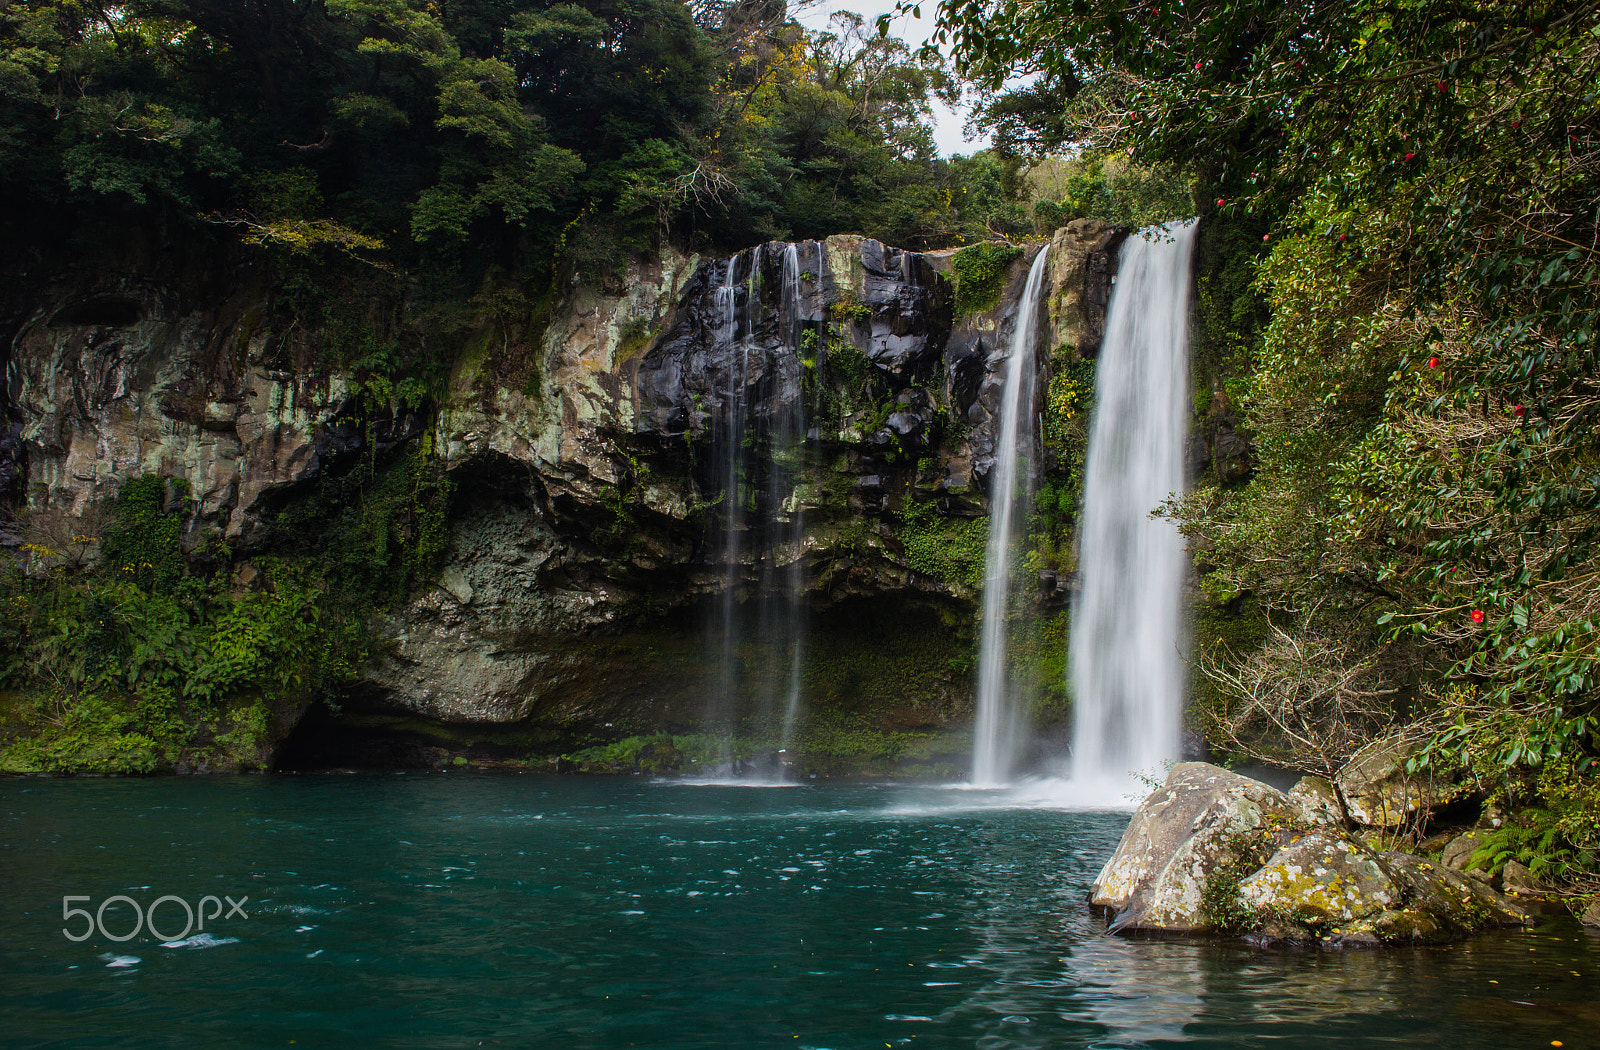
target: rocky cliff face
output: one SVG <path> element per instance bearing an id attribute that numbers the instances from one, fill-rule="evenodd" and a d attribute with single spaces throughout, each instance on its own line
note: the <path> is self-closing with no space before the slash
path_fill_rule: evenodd
<path id="1" fill-rule="evenodd" d="M 345 456 L 425 441 L 457 479 L 448 561 L 436 583 L 388 615 L 392 648 L 366 670 L 364 705 L 444 722 L 607 726 L 618 731 L 693 724 L 704 689 L 702 620 L 708 603 L 732 586 L 740 603 L 753 600 L 776 541 L 761 535 L 776 521 L 803 522 L 782 557 L 800 560 L 809 609 L 838 612 L 817 629 L 817 659 L 830 652 L 830 628 L 895 654 L 921 645 L 927 668 L 874 682 L 905 724 L 944 724 L 969 704 L 962 641 L 974 589 L 972 527 L 983 521 L 1002 356 L 1033 247 L 1014 262 L 998 307 L 980 316 L 953 316 L 952 252 L 913 254 L 854 236 L 757 247 L 725 259 L 673 254 L 631 264 L 617 294 L 579 288 L 555 310 L 537 345 L 517 349 L 487 315 L 456 356 L 446 392 L 430 406 L 364 414 L 350 377 L 304 369 L 305 334 L 271 321 L 258 284 L 242 278 L 197 302 L 136 276 L 46 285 L 9 340 L 7 460 L 28 512 L 83 514 L 130 477 L 156 472 L 188 480 L 196 531 L 213 528 L 247 561 L 272 515 Z M 1054 236 L 1042 368 L 1095 352 L 1120 234 L 1081 219 Z M 738 471 L 759 473 L 778 455 L 787 485 L 742 519 L 744 572 L 721 563 L 712 534 L 730 490 L 714 456 L 735 411 L 752 448 Z M 832 680 L 820 669 L 806 681 L 813 701 L 846 703 L 864 687 Z M 507 384 L 491 363 L 510 352 L 525 354 L 538 383 Z M 783 448 L 770 421 L 787 412 L 805 425 Z"/>

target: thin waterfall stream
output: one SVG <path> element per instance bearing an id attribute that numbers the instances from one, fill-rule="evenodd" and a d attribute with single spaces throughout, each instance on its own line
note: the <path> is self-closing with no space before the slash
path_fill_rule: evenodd
<path id="1" fill-rule="evenodd" d="M 1080 540 L 1081 592 L 1073 609 L 1069 647 L 1069 675 L 1074 704 L 1072 751 L 1073 794 L 1081 799 L 1123 803 L 1146 792 L 1140 777 L 1160 777 L 1180 753 L 1180 726 L 1184 685 L 1180 609 L 1185 552 L 1176 524 L 1152 514 L 1163 502 L 1183 491 L 1188 420 L 1188 323 L 1194 222 L 1156 228 L 1129 238 L 1123 246 L 1097 369 L 1095 413 L 1089 439 Z"/>
<path id="2" fill-rule="evenodd" d="M 717 663 L 716 687 L 706 701 L 706 724 L 726 736 L 725 764 L 729 773 L 748 771 L 733 753 L 737 726 L 752 712 L 762 726 L 776 727 L 779 751 L 790 748 L 800 715 L 800 683 L 805 635 L 803 511 L 796 489 L 806 432 L 800 353 L 806 318 L 798 245 L 762 245 L 730 258 L 712 297 L 718 322 L 713 334 L 727 368 L 723 396 L 711 422 L 711 451 L 721 489 L 712 543 L 723 582 L 712 639 Z M 767 288 L 772 263 L 776 263 L 776 289 Z"/>
<path id="3" fill-rule="evenodd" d="M 972 780 L 975 786 L 998 786 L 1009 780 L 1022 732 L 1022 716 L 1013 694 L 1008 655 L 1008 617 L 1011 592 L 1012 555 L 1032 503 L 1031 469 L 1018 470 L 1025 457 L 1031 461 L 1034 442 L 1034 395 L 1039 305 L 1049 250 L 1048 245 L 1040 250 L 1033 261 L 1016 313 L 1006 359 L 999 423 L 995 439 L 994 466 L 989 479 L 990 514 L 986 553 Z"/>

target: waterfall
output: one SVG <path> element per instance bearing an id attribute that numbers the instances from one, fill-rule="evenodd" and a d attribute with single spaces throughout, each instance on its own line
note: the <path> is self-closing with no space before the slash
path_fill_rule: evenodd
<path id="1" fill-rule="evenodd" d="M 1025 456 L 1031 461 L 1034 442 L 1034 411 L 1035 347 L 1040 296 L 1048 253 L 1048 244 L 1035 257 L 1013 322 L 994 448 L 994 465 L 989 476 L 990 517 L 986 556 L 972 783 L 983 787 L 1003 784 L 1009 777 L 1020 735 L 1022 715 L 1012 702 L 1008 658 L 1008 611 L 1011 577 L 1011 556 L 1031 505 L 1031 471 L 1019 471 L 1019 461 Z"/>
<path id="2" fill-rule="evenodd" d="M 806 430 L 802 397 L 780 399 L 770 423 L 768 503 L 775 518 L 764 583 L 765 636 L 779 642 L 781 659 L 774 665 L 771 689 L 774 694 L 764 706 L 774 712 L 781 711 L 779 745 L 785 752 L 791 747 L 799 714 L 805 621 L 803 557 L 804 522 L 803 511 L 795 483 Z M 797 391 L 802 385 L 800 354 L 804 322 L 798 245 L 785 244 L 781 262 L 779 321 L 782 352 L 773 366 L 779 370 L 779 384 L 791 383 Z"/>
<path id="3" fill-rule="evenodd" d="M 717 664 L 716 687 L 706 702 L 707 729 L 723 728 L 729 737 L 723 757 L 730 771 L 742 770 L 731 751 L 734 728 L 745 715 L 754 713 L 763 725 L 777 728 L 780 748 L 790 747 L 799 716 L 805 627 L 802 511 L 797 486 L 806 430 L 800 350 L 806 319 L 797 245 L 762 245 L 731 258 L 712 296 L 712 349 L 726 375 L 711 420 L 711 456 L 721 493 L 709 541 L 722 574 L 722 589 L 712 636 Z M 770 303 L 764 268 L 776 261 L 778 273 Z M 747 590 L 753 569 L 756 587 L 753 601 Z"/>
<path id="4" fill-rule="evenodd" d="M 1072 615 L 1069 661 L 1074 708 L 1072 780 L 1079 797 L 1115 802 L 1146 793 L 1135 775 L 1163 777 L 1163 766 L 1179 758 L 1183 679 L 1179 624 L 1185 546 L 1173 522 L 1150 517 L 1155 507 L 1183 489 L 1188 418 L 1188 312 L 1194 226 L 1192 222 L 1147 231 L 1124 242 L 1097 373 L 1095 413 L 1089 440 L 1080 546 L 1081 590 Z"/>
<path id="5" fill-rule="evenodd" d="M 707 729 L 732 722 L 736 709 L 740 683 L 740 637 L 738 609 L 738 588 L 741 572 L 741 550 L 744 527 L 742 481 L 747 414 L 745 394 L 748 379 L 749 325 L 741 332 L 737 276 L 741 255 L 728 260 L 723 282 L 712 294 L 719 324 L 714 339 L 729 348 L 725 399 L 712 420 L 712 455 L 720 470 L 723 487 L 721 498 L 721 541 L 718 555 L 723 575 L 717 638 L 718 671 L 716 691 L 707 699 Z M 730 739 L 726 758 L 732 760 Z M 745 297 L 746 313 L 750 306 L 750 296 Z"/>

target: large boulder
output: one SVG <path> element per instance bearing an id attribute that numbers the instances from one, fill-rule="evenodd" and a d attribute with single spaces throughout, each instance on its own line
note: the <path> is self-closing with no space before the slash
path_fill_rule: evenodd
<path id="1" fill-rule="evenodd" d="M 1186 931 L 1204 928 L 1203 899 L 1207 874 L 1234 863 L 1236 852 L 1270 829 L 1317 823 L 1295 800 L 1271 786 L 1206 763 L 1192 762 L 1174 766 L 1163 786 L 1145 800 L 1136 813 L 1117 850 L 1095 881 L 1090 900 L 1095 907 L 1114 913 L 1116 929 L 1131 932 L 1141 930 Z"/>
<path id="2" fill-rule="evenodd" d="M 1365 826 L 1392 828 L 1411 824 L 1471 792 L 1455 774 L 1430 771 L 1407 773 L 1406 763 L 1416 752 L 1418 743 L 1403 736 L 1392 736 L 1376 740 L 1359 750 L 1341 769 L 1335 778 L 1351 819 Z"/>
<path id="3" fill-rule="evenodd" d="M 1165 784 L 1143 802 L 1091 891 L 1091 904 L 1113 915 L 1111 931 L 1123 934 L 1194 934 L 1241 935 L 1251 944 L 1313 944 L 1333 948 L 1449 939 L 1489 927 L 1525 923 L 1528 914 L 1514 902 L 1458 871 L 1400 852 L 1378 852 L 1347 831 L 1327 783 L 1307 779 L 1287 793 L 1206 763 L 1175 765 Z"/>

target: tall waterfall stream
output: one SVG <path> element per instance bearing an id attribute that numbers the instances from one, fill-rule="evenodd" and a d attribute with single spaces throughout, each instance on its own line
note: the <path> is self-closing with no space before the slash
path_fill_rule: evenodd
<path id="1" fill-rule="evenodd" d="M 1183 688 L 1180 617 L 1184 547 L 1175 525 L 1152 514 L 1164 501 L 1183 490 L 1188 416 L 1188 310 L 1194 228 L 1192 222 L 1148 230 L 1124 243 L 1097 371 L 1095 411 L 1089 442 L 1080 542 L 1081 590 L 1072 610 L 1068 677 L 1075 705 L 1070 780 L 1051 791 L 1077 804 L 1124 806 L 1144 793 L 1140 779 L 1155 776 L 1178 757 Z M 1008 350 L 995 452 L 984 591 L 972 778 L 974 787 L 1005 786 L 1011 777 L 1026 733 L 1026 720 L 1008 664 L 1013 562 L 1031 505 L 1031 470 L 1039 302 L 1049 249 L 1036 256 L 1016 314 Z"/>
<path id="2" fill-rule="evenodd" d="M 985 570 L 972 781 L 975 786 L 997 786 L 1009 779 L 1022 729 L 1022 713 L 1014 702 L 1008 663 L 1008 625 L 1012 556 L 1031 505 L 1031 470 L 1019 470 L 1019 465 L 1032 458 L 1037 322 L 1048 253 L 1048 245 L 1035 256 L 1016 314 L 1006 360 L 999 424 L 995 438 L 994 465 L 989 479 L 990 511 Z"/>
<path id="3" fill-rule="evenodd" d="M 1163 765 L 1178 759 L 1183 688 L 1180 617 L 1184 546 L 1174 523 L 1151 515 L 1155 508 L 1183 489 L 1188 418 L 1188 319 L 1194 225 L 1190 223 L 1147 232 L 1124 243 L 1097 371 L 1095 413 L 1089 441 L 1080 542 L 1081 591 L 1072 613 L 1068 670 L 1074 702 L 1073 765 L 1074 796 L 1115 801 L 1145 793 L 1137 777 L 1161 776 Z"/>

